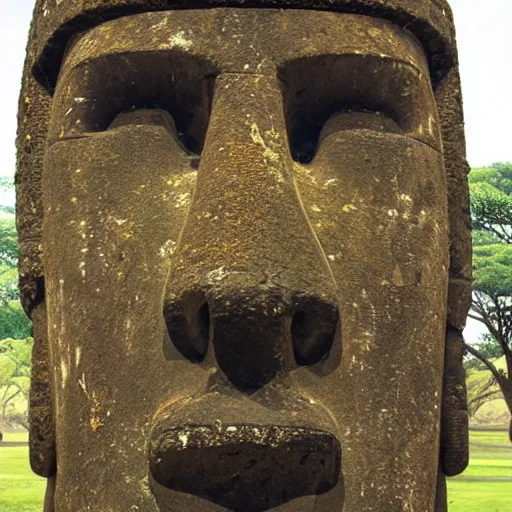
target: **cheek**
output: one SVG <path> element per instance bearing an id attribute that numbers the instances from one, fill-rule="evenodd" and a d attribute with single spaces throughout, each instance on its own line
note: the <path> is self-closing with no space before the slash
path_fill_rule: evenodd
<path id="1" fill-rule="evenodd" d="M 363 133 L 354 130 L 334 135 L 324 141 L 314 162 L 309 167 L 297 167 L 297 183 L 306 211 L 322 245 L 334 275 L 340 296 L 343 353 L 340 367 L 327 378 L 330 383 L 343 389 L 343 400 L 335 399 L 327 404 L 345 427 L 344 450 L 344 472 L 351 480 L 365 460 L 379 475 L 400 474 L 398 481 L 409 482 L 410 474 L 429 475 L 437 470 L 438 425 L 443 361 L 448 267 L 448 231 L 445 176 L 442 156 L 426 145 L 398 135 Z M 355 479 L 346 483 L 357 494 L 361 483 Z M 390 438 L 394 442 L 396 459 L 388 458 Z M 411 466 L 406 454 L 417 461 Z"/>
<path id="2" fill-rule="evenodd" d="M 448 260 L 448 230 L 446 181 L 442 156 L 427 145 L 399 135 L 354 130 L 336 134 L 326 139 L 311 166 L 297 168 L 298 188 L 312 224 L 322 244 L 346 304 L 352 304 L 355 290 L 378 293 L 404 290 L 435 302 L 444 291 Z"/>
<path id="3" fill-rule="evenodd" d="M 348 131 L 326 139 L 310 169 L 298 173 L 299 188 L 311 221 L 330 263 L 340 294 L 343 310 L 343 326 L 344 350 L 351 350 L 351 339 L 357 338 L 363 344 L 374 344 L 402 349 L 399 333 L 404 333 L 403 344 L 414 332 L 428 332 L 437 339 L 444 328 L 448 259 L 448 230 L 445 177 L 442 156 L 426 145 L 402 136 L 353 131 Z"/>
<path id="4" fill-rule="evenodd" d="M 44 171 L 45 191 L 44 242 L 46 249 L 45 276 L 47 287 L 49 331 L 56 369 L 57 389 L 67 414 L 73 414 L 70 403 L 88 407 L 80 382 L 86 374 L 88 395 L 94 390 L 103 394 L 103 403 L 111 403 L 109 421 L 114 422 L 113 402 L 126 403 L 136 400 L 148 403 L 148 414 L 155 411 L 162 396 L 155 387 L 169 384 L 155 376 L 165 374 L 166 370 L 162 349 L 163 330 L 162 305 L 168 271 L 195 182 L 195 172 L 191 170 L 187 159 L 169 142 L 167 132 L 159 128 L 131 126 L 85 138 L 65 141 L 52 145 L 47 154 Z M 75 411 L 79 417 L 89 413 Z M 109 378 L 109 386 L 101 384 Z"/>
<path id="5" fill-rule="evenodd" d="M 44 229 L 45 243 L 52 258 L 46 262 L 50 268 L 55 267 L 67 273 L 70 278 L 89 286 L 105 279 L 109 285 L 132 278 L 131 274 L 150 272 L 155 277 L 168 267 L 190 200 L 196 177 L 183 153 L 169 143 L 168 134 L 162 128 L 128 126 L 91 137 L 65 141 L 54 145 L 50 148 L 45 162 L 44 181 L 45 224 Z"/>

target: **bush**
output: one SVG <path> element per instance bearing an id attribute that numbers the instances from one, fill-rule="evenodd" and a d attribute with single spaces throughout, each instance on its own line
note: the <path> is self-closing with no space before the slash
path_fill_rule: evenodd
<path id="1" fill-rule="evenodd" d="M 25 314 L 20 303 L 16 301 L 11 301 L 7 307 L 0 307 L 0 339 L 10 338 L 17 339 L 24 339 L 31 336 L 32 325 L 30 319 Z"/>

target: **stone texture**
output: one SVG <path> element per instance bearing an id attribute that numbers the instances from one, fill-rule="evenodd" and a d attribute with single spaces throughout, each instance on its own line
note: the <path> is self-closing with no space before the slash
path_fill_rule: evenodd
<path id="1" fill-rule="evenodd" d="M 37 53 L 39 62 L 37 72 L 40 81 L 52 89 L 55 85 L 58 70 L 68 40 L 75 33 L 92 27 L 109 19 L 136 13 L 150 11 L 162 11 L 172 9 L 191 9 L 233 7 L 255 8 L 306 9 L 362 14 L 391 20 L 415 33 L 425 46 L 431 62 L 435 79 L 444 75 L 453 63 L 455 54 L 455 42 L 452 13 L 447 0 L 342 0 L 189 0 L 38 0 L 36 6 Z"/>
<path id="2" fill-rule="evenodd" d="M 18 195 L 21 283 L 24 305 L 34 322 L 36 340 L 31 405 L 31 459 L 34 470 L 49 479 L 45 510 L 119 510 L 172 511 L 275 510 L 280 512 L 446 510 L 444 476 L 461 472 L 467 462 L 466 413 L 461 334 L 470 298 L 471 267 L 470 232 L 462 111 L 451 13 L 445 2 L 363 1 L 324 3 L 258 3 L 254 6 L 303 7 L 311 10 L 244 9 L 182 9 L 204 6 L 163 2 L 64 2 L 38 2 L 29 45 L 20 108 Z M 176 464 L 189 468 L 176 475 Z"/>

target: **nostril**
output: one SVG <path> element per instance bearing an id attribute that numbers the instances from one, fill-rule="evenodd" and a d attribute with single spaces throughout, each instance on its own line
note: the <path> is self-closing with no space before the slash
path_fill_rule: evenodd
<path id="1" fill-rule="evenodd" d="M 164 309 L 164 316 L 169 336 L 171 341 L 181 354 L 192 362 L 202 362 L 207 353 L 210 327 L 210 316 L 208 303 L 204 302 L 204 298 L 192 293 L 183 297 L 180 301 L 168 303 Z"/>
<path id="2" fill-rule="evenodd" d="M 311 317 L 306 312 L 300 311 L 294 314 L 291 325 L 291 332 L 295 359 L 299 365 L 309 365 L 317 362 L 320 358 L 318 352 L 317 354 L 315 339 L 316 338 Z"/>
<path id="3" fill-rule="evenodd" d="M 299 341 L 303 339 L 306 334 L 306 330 L 310 327 L 308 324 L 308 314 L 302 311 L 299 311 L 294 314 L 291 325 L 292 335 L 293 338 Z"/>
<path id="4" fill-rule="evenodd" d="M 203 341 L 203 342 L 207 347 L 209 337 L 210 325 L 210 317 L 209 306 L 206 301 L 201 307 L 198 312 L 197 317 L 199 336 Z"/>
<path id="5" fill-rule="evenodd" d="M 309 366 L 318 362 L 329 353 L 334 339 L 338 317 L 337 311 L 331 311 L 323 312 L 315 311 L 311 312 L 297 311 L 292 318 L 291 328 L 291 332 L 294 354 L 296 362 L 302 366 Z"/>

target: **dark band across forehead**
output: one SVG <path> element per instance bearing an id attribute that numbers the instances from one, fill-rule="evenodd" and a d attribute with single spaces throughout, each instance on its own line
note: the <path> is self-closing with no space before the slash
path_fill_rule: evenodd
<path id="1" fill-rule="evenodd" d="M 455 58 L 455 40 L 451 10 L 446 0 L 79 0 L 38 0 L 34 19 L 35 51 L 36 55 L 34 73 L 39 82 L 50 91 L 54 89 L 62 60 L 68 41 L 78 32 L 91 28 L 107 20 L 141 12 L 177 9 L 189 9 L 231 7 L 260 8 L 279 8 L 323 10 L 344 13 L 354 13 L 387 19 L 411 31 L 420 41 L 424 47 L 429 58 L 431 73 L 434 84 L 439 82 L 453 65 Z"/>

